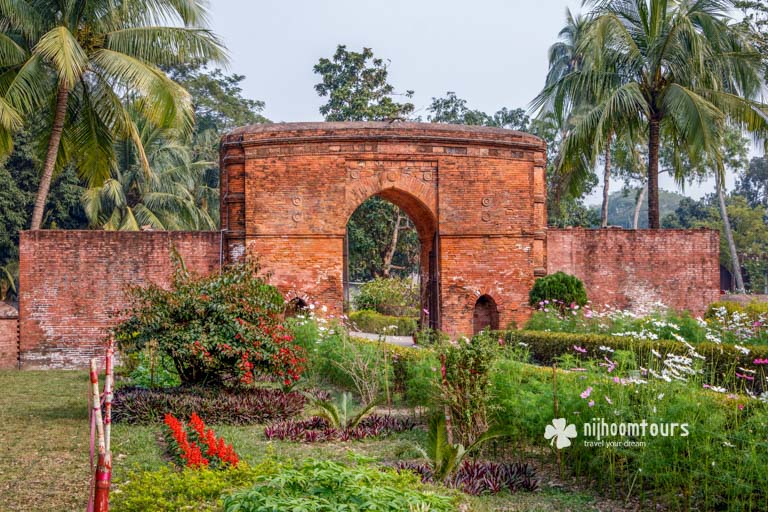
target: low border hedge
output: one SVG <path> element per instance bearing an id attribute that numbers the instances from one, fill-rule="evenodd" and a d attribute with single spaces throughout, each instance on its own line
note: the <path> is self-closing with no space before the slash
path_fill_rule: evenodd
<path id="1" fill-rule="evenodd" d="M 349 319 L 353 326 L 361 332 L 384 334 L 396 336 L 412 336 L 419 330 L 419 319 L 414 317 L 403 317 L 384 315 L 375 311 L 369 310 L 362 310 L 349 313 Z"/>
<path id="2" fill-rule="evenodd" d="M 634 352 L 640 361 L 651 355 L 651 350 L 655 350 L 663 355 L 670 353 L 686 355 L 689 349 L 681 342 L 670 340 L 662 340 L 654 341 L 600 334 L 547 332 L 518 330 L 502 332 L 500 336 L 508 346 L 526 343 L 534 363 L 549 366 L 560 356 L 569 353 L 574 354 L 574 344 L 587 350 L 587 356 L 600 358 L 606 354 L 598 349 L 602 346 L 607 346 L 615 350 L 624 350 Z M 704 370 L 711 380 L 710 385 L 722 385 L 727 375 L 732 377 L 738 367 L 752 368 L 754 360 L 768 358 L 768 347 L 758 346 L 746 346 L 750 354 L 745 354 L 730 344 L 717 344 L 706 342 L 694 344 L 696 351 L 706 358 Z M 756 379 L 752 381 L 745 381 L 749 389 L 759 393 L 766 390 L 766 382 Z"/>

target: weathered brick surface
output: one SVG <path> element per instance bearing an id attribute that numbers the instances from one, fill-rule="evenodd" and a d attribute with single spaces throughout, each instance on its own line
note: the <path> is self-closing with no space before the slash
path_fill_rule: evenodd
<path id="1" fill-rule="evenodd" d="M 545 196 L 545 145 L 538 138 L 507 130 L 430 124 L 390 123 L 293 123 L 246 127 L 222 138 L 221 209 L 222 233 L 50 231 L 22 232 L 20 248 L 20 358 L 23 367 L 79 367 L 103 351 L 104 335 L 125 303 L 126 285 L 150 283 L 167 284 L 172 270 L 168 251 L 173 243 L 191 270 L 203 273 L 218 270 L 221 260 L 232 261 L 252 253 L 288 299 L 298 298 L 327 305 L 333 315 L 343 312 L 344 241 L 349 217 L 362 202 L 376 194 L 402 207 L 414 222 L 421 241 L 423 282 L 433 279 L 437 286 L 425 284 L 422 296 L 432 318 L 450 335 L 471 334 L 476 325 L 490 320 L 502 327 L 523 322 L 531 313 L 526 298 L 536 276 L 563 269 L 582 278 L 594 303 L 636 309 L 657 301 L 699 314 L 718 297 L 718 234 L 711 231 L 546 230 Z M 0 366 L 16 359 L 11 332 L 17 322 L 0 320 Z M 479 298 L 488 296 L 499 311 L 475 310 Z"/>
<path id="2" fill-rule="evenodd" d="M 544 273 L 545 188 L 544 179 L 545 143 L 533 136 L 507 130 L 416 123 L 290 123 L 242 128 L 222 139 L 222 226 L 225 231 L 225 251 L 230 259 L 238 259 L 247 250 L 259 258 L 265 270 L 273 273 L 273 281 L 284 293 L 321 302 L 337 315 L 342 311 L 343 298 L 344 238 L 349 217 L 361 203 L 376 193 L 401 207 L 413 220 L 422 242 L 423 276 L 438 275 L 442 310 L 438 312 L 442 329 L 452 334 L 471 334 L 477 292 L 490 295 L 498 306 L 501 325 L 526 317 L 525 298 L 537 271 Z M 436 248 L 435 269 L 429 269 L 429 252 Z M 441 243 L 433 248 L 436 232 Z"/>
<path id="3" fill-rule="evenodd" d="M 547 269 L 549 273 L 560 271 L 572 274 L 583 280 L 589 297 L 596 308 L 610 306 L 640 311 L 658 302 L 678 310 L 687 310 L 696 315 L 703 314 L 709 304 L 719 299 L 719 234 L 712 230 L 639 230 L 607 229 L 598 230 L 578 229 L 550 229 L 547 234 Z"/>
<path id="4" fill-rule="evenodd" d="M 0 369 L 11 368 L 17 367 L 18 363 L 18 311 L 13 307 L 6 303 L 0 302 Z"/>
<path id="5" fill-rule="evenodd" d="M 170 250 L 172 246 L 180 253 L 189 269 L 203 274 L 219 269 L 220 235 L 215 232 L 137 232 L 79 231 L 35 231 L 21 233 L 20 250 L 20 331 L 21 363 L 23 368 L 68 368 L 85 366 L 90 357 L 103 354 L 103 342 L 106 331 L 115 321 L 115 314 L 125 306 L 125 291 L 127 286 L 154 283 L 162 286 L 167 284 L 171 275 Z"/>

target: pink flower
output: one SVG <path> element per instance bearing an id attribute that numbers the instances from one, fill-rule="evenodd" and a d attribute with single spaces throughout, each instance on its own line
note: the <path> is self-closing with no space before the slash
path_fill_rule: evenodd
<path id="1" fill-rule="evenodd" d="M 741 411 L 744 409 L 744 404 L 738 404 L 738 410 Z"/>
<path id="2" fill-rule="evenodd" d="M 593 389 L 592 387 L 587 387 L 585 391 L 582 392 L 580 396 L 581 396 L 582 399 L 586 399 L 590 396 Z"/>
<path id="3" fill-rule="evenodd" d="M 594 400 L 590 400 L 588 404 L 588 405 L 590 408 L 594 406 L 595 404 Z"/>
<path id="4" fill-rule="evenodd" d="M 749 375 L 743 374 L 737 372 L 735 373 L 736 377 L 747 380 L 752 381 L 754 380 L 754 377 Z"/>
<path id="5" fill-rule="evenodd" d="M 754 362 L 755 365 L 768 365 L 768 359 L 755 359 Z"/>
<path id="6" fill-rule="evenodd" d="M 587 350 L 582 347 L 575 345 L 573 345 L 574 350 L 579 353 L 587 353 Z"/>
<path id="7" fill-rule="evenodd" d="M 613 402 L 608 396 L 604 396 L 604 397 L 607 402 L 607 403 L 612 405 L 613 403 Z"/>

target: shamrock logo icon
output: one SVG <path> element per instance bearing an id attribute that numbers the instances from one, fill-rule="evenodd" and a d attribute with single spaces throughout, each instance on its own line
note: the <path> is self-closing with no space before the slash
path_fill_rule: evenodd
<path id="1" fill-rule="evenodd" d="M 571 424 L 567 425 L 567 422 L 565 418 L 559 418 L 553 420 L 551 425 L 546 426 L 544 437 L 549 441 L 551 438 L 550 446 L 554 443 L 558 450 L 572 445 L 570 439 L 578 437 L 575 425 Z"/>

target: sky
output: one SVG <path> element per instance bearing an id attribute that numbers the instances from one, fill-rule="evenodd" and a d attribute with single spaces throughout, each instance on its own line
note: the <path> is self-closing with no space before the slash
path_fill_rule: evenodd
<path id="1" fill-rule="evenodd" d="M 389 80 L 398 92 L 415 91 L 416 114 L 426 119 L 431 99 L 452 91 L 468 101 L 468 107 L 492 113 L 503 107 L 526 108 L 542 87 L 547 68 L 547 51 L 563 26 L 567 7 L 578 13 L 582 0 L 378 0 L 211 0 L 211 26 L 230 50 L 229 72 L 247 76 L 243 86 L 245 96 L 266 102 L 265 115 L 273 121 L 322 121 L 318 108 L 324 102 L 313 89 L 319 78 L 311 70 L 320 58 L 332 56 L 338 44 L 344 44 L 351 50 L 359 51 L 364 47 L 372 48 L 375 56 L 389 60 Z M 713 183 L 685 187 L 686 196 L 698 197 L 713 190 Z M 678 189 L 672 181 L 662 175 L 661 186 L 672 191 Z M 586 201 L 591 204 L 599 201 L 598 189 Z M 734 179 L 731 175 L 726 184 L 733 186 Z"/>

